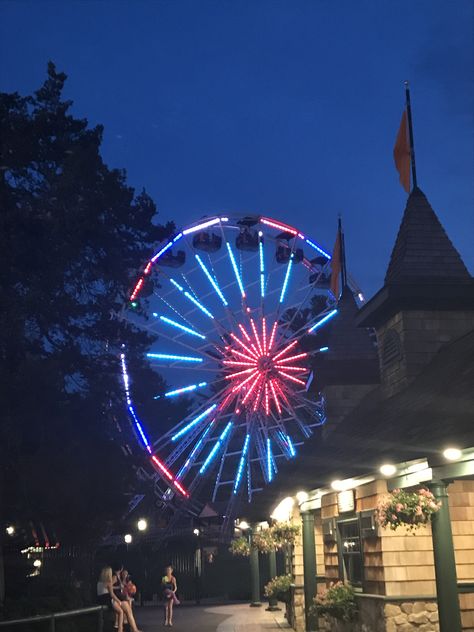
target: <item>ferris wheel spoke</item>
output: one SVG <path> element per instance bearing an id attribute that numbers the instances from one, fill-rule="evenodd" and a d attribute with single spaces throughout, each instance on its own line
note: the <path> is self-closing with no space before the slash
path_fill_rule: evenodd
<path id="1" fill-rule="evenodd" d="M 228 303 L 223 294 L 218 284 L 217 280 L 213 277 L 200 256 L 201 255 L 195 254 L 195 257 L 206 277 L 220 299 L 224 307 L 228 307 Z"/>
<path id="2" fill-rule="evenodd" d="M 221 485 L 228 484 L 228 482 L 222 482 L 222 475 L 227 453 L 231 438 L 233 429 L 233 425 L 232 425 L 223 443 L 222 453 L 219 467 L 218 472 L 214 486 L 214 489 L 212 497 L 212 501 L 215 502 L 218 490 Z"/>
<path id="3" fill-rule="evenodd" d="M 196 434 L 196 439 L 202 431 L 202 434 L 186 459 L 184 463 L 178 472 L 177 478 L 181 479 L 184 478 L 191 469 L 202 465 L 202 462 L 198 462 L 198 458 L 206 445 L 213 440 L 212 435 L 212 431 L 217 428 L 219 421 L 227 418 L 230 416 L 222 412 L 218 408 L 210 423 L 205 427 L 203 433 L 201 427 Z M 181 451 L 179 456 L 194 442 L 190 439 Z"/>
<path id="4" fill-rule="evenodd" d="M 246 432 L 241 454 L 237 468 L 235 478 L 233 489 L 233 495 L 236 495 L 238 493 L 241 481 L 245 471 L 245 466 L 249 450 L 250 440 L 250 432 Z"/>
<path id="5" fill-rule="evenodd" d="M 210 468 L 212 463 L 222 447 L 222 446 L 226 444 L 228 436 L 232 429 L 233 424 L 232 421 L 229 421 L 222 432 L 204 461 L 201 466 L 199 470 L 199 474 L 202 475 L 206 473 Z"/>
<path id="6" fill-rule="evenodd" d="M 195 410 L 190 413 L 176 425 L 159 438 L 154 444 L 154 447 L 158 448 L 167 444 L 176 442 L 179 437 L 185 435 L 187 431 L 195 427 L 198 423 L 190 425 L 195 421 L 196 417 L 200 417 L 205 414 L 204 418 L 213 411 L 217 409 L 221 396 L 226 389 L 222 389 L 220 391 L 209 398 L 206 402 L 202 404 Z M 188 430 L 177 437 L 176 436 L 179 432 L 188 427 Z"/>
<path id="7" fill-rule="evenodd" d="M 228 252 L 229 257 L 231 264 L 233 270 L 238 284 L 241 295 L 242 301 L 245 301 L 246 295 L 241 275 L 238 269 L 234 254 L 229 242 L 226 239 L 226 245 Z"/>
<path id="8" fill-rule="evenodd" d="M 216 360 L 215 356 L 207 352 L 206 349 L 207 345 L 202 345 L 196 348 L 184 341 L 179 333 L 176 337 L 170 336 L 163 332 L 158 332 L 155 326 L 140 322 L 137 322 L 127 317 L 127 321 L 131 323 L 135 327 L 143 331 L 150 333 L 154 336 L 159 336 L 164 339 L 177 344 L 186 349 L 203 354 L 210 360 L 215 362 Z"/>
<path id="9" fill-rule="evenodd" d="M 262 312 L 263 312 L 263 306 L 265 295 L 265 263 L 263 243 L 263 234 L 260 230 L 258 234 L 259 239 L 258 243 L 259 249 L 259 266 L 260 292 Z"/>
<path id="10" fill-rule="evenodd" d="M 208 425 L 194 446 L 192 450 L 182 466 L 177 473 L 176 478 L 181 479 L 185 477 L 188 471 L 192 468 L 195 461 L 199 456 L 202 450 L 205 446 L 206 439 L 211 431 L 215 425 L 216 419 L 214 418 Z M 180 456 L 181 452 L 178 456 Z"/>

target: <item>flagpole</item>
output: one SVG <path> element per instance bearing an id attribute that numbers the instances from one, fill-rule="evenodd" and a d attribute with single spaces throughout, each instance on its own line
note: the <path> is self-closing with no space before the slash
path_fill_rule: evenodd
<path id="1" fill-rule="evenodd" d="M 342 228 L 342 220 L 339 214 L 338 222 L 338 226 L 340 249 L 341 271 L 341 277 L 342 291 L 346 287 L 347 283 L 346 263 L 345 248 L 344 234 Z"/>
<path id="2" fill-rule="evenodd" d="M 413 189 L 417 187 L 416 165 L 415 161 L 414 138 L 413 133 L 412 118 L 410 97 L 409 82 L 405 81 L 405 86 L 406 106 L 408 122 L 409 134 L 411 165 L 413 185 Z"/>

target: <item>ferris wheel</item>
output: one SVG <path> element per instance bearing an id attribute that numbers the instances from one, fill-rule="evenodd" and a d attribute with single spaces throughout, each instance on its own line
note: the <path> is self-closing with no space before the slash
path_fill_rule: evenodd
<path id="1" fill-rule="evenodd" d="M 173 386 L 153 396 L 155 400 L 185 397 L 191 402 L 189 413 L 174 428 L 163 430 L 158 419 L 139 419 L 134 401 L 134 377 L 128 366 L 126 347 L 121 351 L 121 372 L 129 417 L 139 443 L 153 469 L 156 494 L 163 503 L 187 504 L 196 508 L 208 502 L 220 503 L 228 523 L 242 499 L 250 501 L 255 494 L 273 481 L 282 462 L 296 458 L 301 445 L 325 419 L 324 403 L 312 378 L 312 365 L 315 354 L 329 352 L 327 347 L 318 345 L 320 333 L 337 312 L 336 300 L 329 288 L 331 257 L 318 243 L 291 226 L 265 216 L 229 216 L 208 217 L 185 227 L 151 257 L 138 279 L 124 313 L 136 327 L 142 327 L 152 334 L 155 341 L 146 354 L 148 363 Z"/>

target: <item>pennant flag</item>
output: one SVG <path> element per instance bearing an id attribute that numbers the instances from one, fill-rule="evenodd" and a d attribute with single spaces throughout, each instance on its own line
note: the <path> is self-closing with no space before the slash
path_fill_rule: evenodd
<path id="1" fill-rule="evenodd" d="M 341 270 L 341 232 L 339 228 L 337 234 L 337 235 L 332 255 L 331 264 L 330 290 L 337 300 L 339 296 L 339 282 Z"/>
<path id="2" fill-rule="evenodd" d="M 410 160 L 411 156 L 408 136 L 407 113 L 404 109 L 400 126 L 393 151 L 394 159 L 396 168 L 399 174 L 399 179 L 401 184 L 407 193 L 410 193 Z"/>

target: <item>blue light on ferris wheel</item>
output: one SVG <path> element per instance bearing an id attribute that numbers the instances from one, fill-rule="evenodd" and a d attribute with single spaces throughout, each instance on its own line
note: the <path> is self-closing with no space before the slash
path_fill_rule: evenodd
<path id="1" fill-rule="evenodd" d="M 195 257 L 206 276 L 216 292 L 221 300 L 224 306 L 229 306 L 223 294 L 216 281 L 212 276 L 199 255 L 195 253 Z"/>
<path id="2" fill-rule="evenodd" d="M 192 329 L 164 316 L 159 316 L 160 320 L 176 328 L 196 337 L 198 337 L 204 340 L 206 337 Z"/>
<path id="3" fill-rule="evenodd" d="M 243 299 L 246 296 L 241 276 L 238 269 L 232 249 L 229 243 L 227 242 L 226 244 L 231 262 L 239 287 L 242 297 Z"/>
<path id="4" fill-rule="evenodd" d="M 267 437 L 267 472 L 268 480 L 270 483 L 273 479 L 273 469 L 272 458 L 271 441 L 269 437 Z"/>
<path id="5" fill-rule="evenodd" d="M 234 494 L 236 494 L 238 490 L 243 473 L 246 460 L 246 457 L 249 445 L 250 437 L 247 433 L 245 440 L 241 456 L 239 463 L 235 481 L 233 491 Z"/>
<path id="6" fill-rule="evenodd" d="M 232 422 L 230 420 L 221 434 L 218 440 L 212 449 L 208 456 L 199 470 L 200 474 L 203 474 L 209 465 L 217 454 L 221 446 L 230 430 L 232 426 Z"/>
<path id="7" fill-rule="evenodd" d="M 192 428 L 197 425 L 200 421 L 209 415 L 217 406 L 217 404 L 213 404 L 197 417 L 189 423 L 187 425 L 174 435 L 173 435 L 171 439 L 173 442 L 188 432 Z"/>
<path id="8" fill-rule="evenodd" d="M 172 278 L 169 278 L 170 282 L 181 292 L 183 293 L 185 297 L 189 300 L 197 307 L 207 316 L 212 319 L 214 318 L 213 314 L 206 308 L 186 290 L 178 283 Z"/>
<path id="9" fill-rule="evenodd" d="M 338 313 L 338 309 L 334 309 L 323 317 L 323 318 L 311 327 L 308 329 L 308 333 L 311 333 L 332 318 Z"/>
<path id="10" fill-rule="evenodd" d="M 294 253 L 291 253 L 286 272 L 284 282 L 282 288 L 280 297 L 279 301 L 280 305 L 283 302 L 286 292 L 290 276 L 292 264 L 293 263 Z"/>

